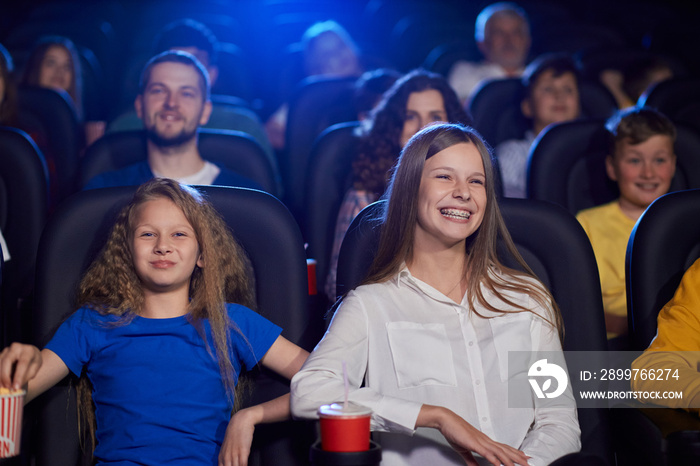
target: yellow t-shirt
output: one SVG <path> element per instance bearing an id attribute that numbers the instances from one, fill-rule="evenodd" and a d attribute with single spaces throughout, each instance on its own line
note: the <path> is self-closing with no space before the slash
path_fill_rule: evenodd
<path id="1" fill-rule="evenodd" d="M 647 350 L 638 359 L 633 362 L 632 367 L 638 369 L 642 368 L 665 371 L 669 369 L 673 371 L 678 370 L 678 378 L 668 377 L 661 381 L 649 378 L 632 380 L 633 390 L 652 391 L 662 390 L 669 391 L 683 391 L 683 399 L 663 399 L 653 400 L 654 403 L 697 412 L 700 399 L 700 373 L 698 369 L 700 362 L 700 258 L 686 271 L 673 297 L 662 309 L 657 317 L 658 327 L 657 334 Z"/>
<path id="2" fill-rule="evenodd" d="M 617 200 L 610 203 L 584 210 L 578 213 L 576 217 L 584 229 L 592 245 L 599 270 L 604 309 L 606 313 L 617 316 L 627 316 L 625 270 L 625 258 L 628 240 L 636 221 L 626 216 L 621 210 Z M 609 338 L 616 335 L 607 334 Z"/>

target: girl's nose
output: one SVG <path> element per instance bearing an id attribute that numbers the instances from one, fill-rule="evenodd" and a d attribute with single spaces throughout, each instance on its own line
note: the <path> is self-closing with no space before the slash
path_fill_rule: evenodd
<path id="1" fill-rule="evenodd" d="M 466 200 L 470 199 L 471 195 L 470 196 L 470 191 L 467 183 L 461 182 L 456 182 L 453 192 L 453 197 L 457 199 Z"/>
<path id="2" fill-rule="evenodd" d="M 173 251 L 167 239 L 161 236 L 156 243 L 155 246 L 154 250 L 156 254 L 167 254 Z"/>

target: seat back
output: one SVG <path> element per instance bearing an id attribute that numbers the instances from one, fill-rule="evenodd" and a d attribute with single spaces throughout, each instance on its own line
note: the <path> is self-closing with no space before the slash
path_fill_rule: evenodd
<path id="1" fill-rule="evenodd" d="M 549 289 L 560 308 L 565 330 L 563 345 L 564 351 L 605 351 L 607 347 L 602 300 L 595 256 L 585 233 L 574 217 L 559 207 L 547 203 L 520 199 L 503 199 L 499 203 L 508 229 L 518 250 L 538 277 Z M 341 295 L 356 287 L 364 278 L 377 251 L 380 227 L 378 220 L 384 201 L 379 201 L 364 209 L 353 222 L 344 239 L 339 258 L 337 294 Z M 578 413 L 582 434 L 583 451 L 594 453 L 614 464 L 608 411 L 604 409 L 579 409 Z M 580 362 L 573 359 L 567 361 L 570 373 L 577 373 Z M 504 264 L 514 266 L 513 261 L 504 255 Z"/>
<path id="2" fill-rule="evenodd" d="M 43 151 L 47 162 L 53 166 L 51 181 L 56 185 L 51 188 L 54 205 L 78 189 L 77 180 L 79 168 L 79 153 L 82 148 L 83 133 L 79 123 L 75 108 L 67 93 L 50 89 L 35 87 L 19 87 L 18 92 L 18 117 L 21 127 L 31 133 L 38 133 L 37 142 Z"/>
<path id="3" fill-rule="evenodd" d="M 323 290 L 328 271 L 338 212 L 345 194 L 351 184 L 352 162 L 357 153 L 358 139 L 355 133 L 360 124 L 355 122 L 333 125 L 321 134 L 312 147 L 304 205 L 306 210 L 304 236 L 308 244 L 307 251 L 309 258 L 315 258 L 318 290 Z"/>
<path id="4" fill-rule="evenodd" d="M 500 143 L 512 139 L 522 139 L 529 126 L 527 119 L 522 114 L 520 108 L 520 102 L 522 98 L 523 88 L 520 78 L 505 78 L 485 81 L 478 85 L 468 103 L 468 110 L 472 118 L 475 127 L 489 144 L 494 147 Z"/>
<path id="5" fill-rule="evenodd" d="M 639 99 L 637 103 L 638 106 L 648 106 L 656 109 L 663 113 L 676 123 L 680 123 L 688 125 L 700 131 L 700 78 L 696 77 L 680 77 L 670 79 L 657 83 L 645 92 Z"/>
<path id="6" fill-rule="evenodd" d="M 522 139 L 526 130 L 531 129 L 531 123 L 521 114 L 521 102 L 525 91 L 520 78 L 503 78 L 488 80 L 479 85 L 468 104 L 469 109 L 475 126 L 489 143 L 494 147 L 502 142 L 511 139 Z M 616 101 L 610 92 L 597 82 L 579 81 L 579 87 L 581 106 L 581 117 L 586 118 L 594 118 L 605 119 L 612 115 L 617 108 Z"/>
<path id="7" fill-rule="evenodd" d="M 0 230 L 7 244 L 11 259 L 3 265 L 4 278 L 2 282 L 1 320 L 0 342 L 4 348 L 11 341 L 27 341 L 29 335 L 26 333 L 30 315 L 23 303 L 30 295 L 34 285 L 34 270 L 40 235 L 46 220 L 48 205 L 48 175 L 44 159 L 36 144 L 22 131 L 14 128 L 0 127 Z"/>
<path id="8" fill-rule="evenodd" d="M 646 349 L 656 334 L 658 313 L 672 297 L 685 271 L 700 255 L 700 188 L 670 193 L 659 198 L 651 204 L 640 218 L 632 232 L 628 245 L 626 256 L 626 274 L 629 329 L 631 349 L 640 351 Z"/>
<path id="9" fill-rule="evenodd" d="M 239 174 L 256 182 L 267 192 L 277 195 L 276 171 L 260 145 L 249 135 L 236 131 L 200 129 L 198 147 L 201 157 L 211 162 L 228 168 Z M 95 175 L 122 168 L 147 158 L 146 131 L 121 131 L 105 135 L 89 147 L 82 161 L 80 176 L 80 186 L 85 186 Z"/>
<path id="10" fill-rule="evenodd" d="M 286 203 L 296 218 L 301 219 L 304 209 L 303 205 L 306 179 L 312 145 L 317 136 L 330 126 L 343 122 L 355 121 L 357 118 L 353 100 L 355 77 L 337 78 L 311 77 L 300 82 L 293 94 L 289 103 L 284 150 L 281 154 L 279 164 L 284 186 Z"/>
<path id="11" fill-rule="evenodd" d="M 307 316 L 307 276 L 303 243 L 298 227 L 286 208 L 275 198 L 263 192 L 248 189 L 209 186 L 201 188 L 224 219 L 248 254 L 254 269 L 258 312 L 282 327 L 285 338 L 311 350 L 319 337 L 308 330 L 317 326 Z M 136 187 L 116 187 L 80 192 L 63 203 L 48 222 L 41 239 L 40 252 L 42 259 L 37 268 L 33 342 L 41 347 L 45 344 L 63 319 L 74 310 L 74 292 L 81 276 L 102 247 L 117 213 L 129 201 Z M 74 394 L 69 391 L 69 380 L 65 380 L 34 401 L 38 415 L 36 431 L 36 465 L 58 464 L 75 465 L 81 461 L 74 408 Z M 257 428 L 251 464 L 305 464 L 312 438 L 300 422 Z M 253 371 L 249 403 L 256 403 L 282 394 L 288 390 L 288 384 L 264 371 Z"/>
<path id="12" fill-rule="evenodd" d="M 533 144 L 529 158 L 527 180 L 528 198 L 552 202 L 562 206 L 574 214 L 583 209 L 603 204 L 616 199 L 619 195 L 617 184 L 608 178 L 605 167 L 605 159 L 609 152 L 608 137 L 603 120 L 580 120 L 550 126 L 541 133 Z M 671 191 L 700 187 L 700 138 L 700 134 L 688 127 L 677 125 L 677 137 L 674 149 L 677 156 L 677 169 L 671 184 Z"/>

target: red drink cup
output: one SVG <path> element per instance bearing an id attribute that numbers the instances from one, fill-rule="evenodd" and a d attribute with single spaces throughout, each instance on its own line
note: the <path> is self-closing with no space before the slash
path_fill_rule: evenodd
<path id="1" fill-rule="evenodd" d="M 351 404 L 345 409 L 343 404 L 335 404 L 321 406 L 318 411 L 320 419 L 322 449 L 326 451 L 341 452 L 353 452 L 369 450 L 371 409 Z"/>
<path id="2" fill-rule="evenodd" d="M 6 458 L 18 455 L 20 451 L 20 442 L 25 391 L 19 391 L 15 392 L 0 393 L 0 458 Z"/>

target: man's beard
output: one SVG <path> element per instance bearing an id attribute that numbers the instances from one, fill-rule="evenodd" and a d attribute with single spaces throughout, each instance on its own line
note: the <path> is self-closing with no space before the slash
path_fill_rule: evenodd
<path id="1" fill-rule="evenodd" d="M 146 128 L 146 133 L 148 140 L 158 147 L 165 148 L 175 147 L 183 144 L 195 138 L 197 134 L 197 127 L 190 131 L 183 129 L 175 135 L 166 137 L 158 133 L 155 124 L 149 128 Z"/>

